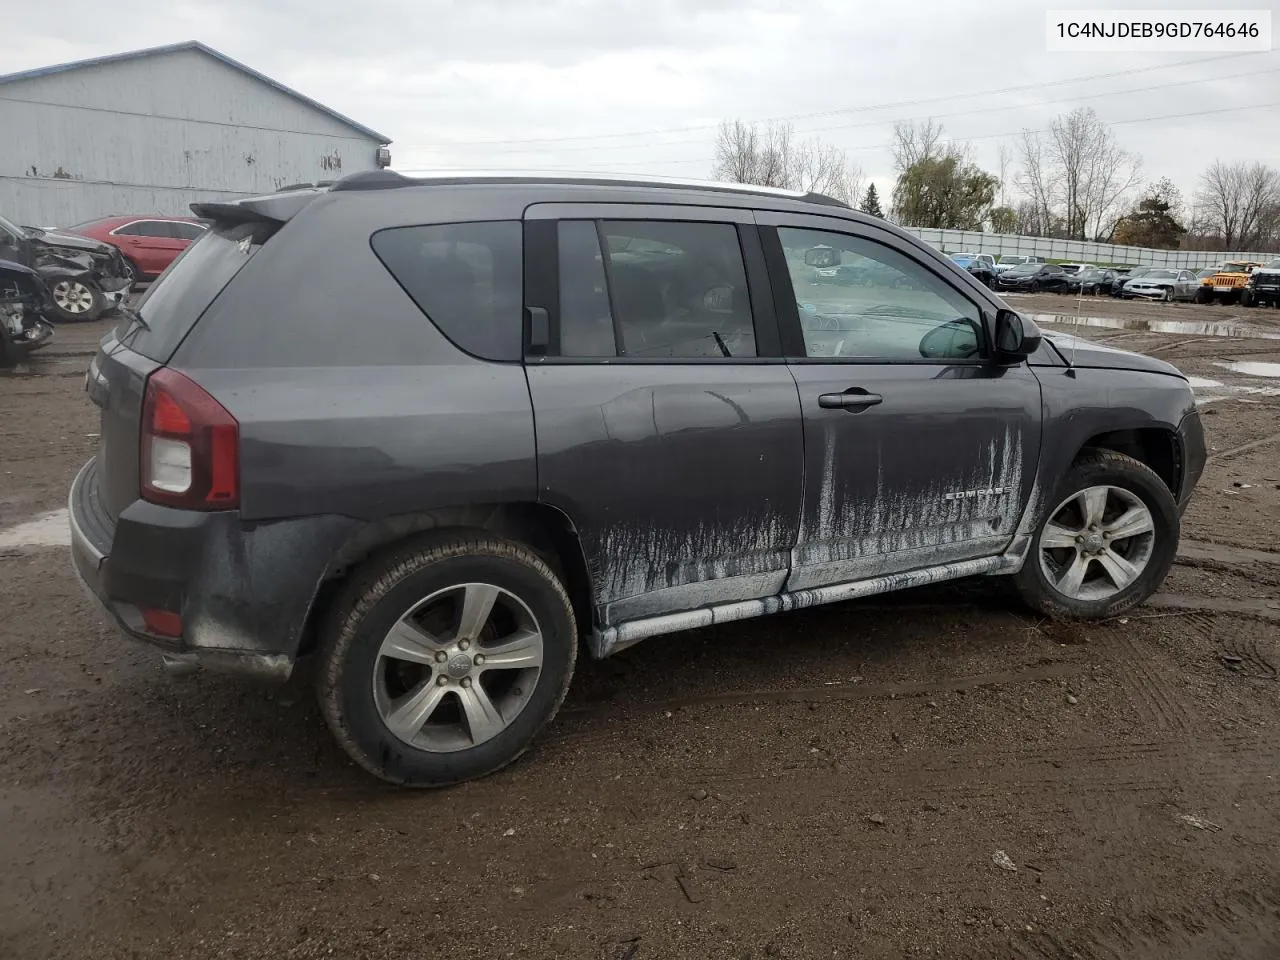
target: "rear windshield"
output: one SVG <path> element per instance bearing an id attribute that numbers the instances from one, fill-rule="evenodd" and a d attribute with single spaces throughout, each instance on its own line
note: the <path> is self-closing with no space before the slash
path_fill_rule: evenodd
<path id="1" fill-rule="evenodd" d="M 185 250 L 146 291 L 133 307 L 146 326 L 132 335 L 130 345 L 133 350 L 161 363 L 166 363 L 191 328 L 220 292 L 278 227 L 276 223 L 256 222 L 211 228 Z M 126 311 L 120 333 L 131 321 Z"/>

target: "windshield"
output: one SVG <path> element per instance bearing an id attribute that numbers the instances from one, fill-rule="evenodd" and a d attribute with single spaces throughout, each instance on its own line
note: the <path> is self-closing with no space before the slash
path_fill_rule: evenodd
<path id="1" fill-rule="evenodd" d="M 1230 273 L 1241 273 L 1248 272 L 1249 266 L 1247 263 L 1239 262 L 1226 263 L 1221 267 L 1219 272 Z"/>
<path id="2" fill-rule="evenodd" d="M 1022 264 L 1026 262 L 1024 258 L 1020 256 L 1011 256 L 1007 257 L 1001 257 L 999 262 L 1002 264 Z"/>
<path id="3" fill-rule="evenodd" d="M 1176 279 L 1177 275 L 1176 271 L 1164 269 L 1159 270 L 1151 270 L 1144 274 L 1144 278 L 1149 279 Z"/>
<path id="4" fill-rule="evenodd" d="M 1280 269 L 1280 258 L 1277 258 L 1267 264 L 1266 265 L 1265 269 L 1272 270 Z"/>
<path id="5" fill-rule="evenodd" d="M 1015 276 L 1024 275 L 1029 275 L 1034 273 L 1040 268 L 1040 264 L 1021 264 L 1012 268 L 1008 273 Z"/>
<path id="6" fill-rule="evenodd" d="M 957 264 L 962 266 L 966 266 L 973 262 L 975 258 L 961 255 L 955 255 L 950 258 Z"/>
<path id="7" fill-rule="evenodd" d="M 25 231 L 20 227 L 0 215 L 0 230 L 4 230 L 8 232 L 18 239 L 23 239 L 26 235 Z"/>

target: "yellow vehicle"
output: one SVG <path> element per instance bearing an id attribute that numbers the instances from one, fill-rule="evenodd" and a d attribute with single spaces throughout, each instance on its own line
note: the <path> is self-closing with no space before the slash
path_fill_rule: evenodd
<path id="1" fill-rule="evenodd" d="M 1221 264 L 1212 275 L 1204 278 L 1196 296 L 1196 303 L 1208 304 L 1216 301 L 1225 304 L 1231 304 L 1239 302 L 1254 269 L 1263 265 L 1256 262 L 1234 261 Z"/>

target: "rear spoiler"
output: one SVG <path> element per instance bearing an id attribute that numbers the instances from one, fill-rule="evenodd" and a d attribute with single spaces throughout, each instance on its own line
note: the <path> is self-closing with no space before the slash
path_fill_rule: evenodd
<path id="1" fill-rule="evenodd" d="M 321 187 L 307 185 L 290 189 L 286 192 L 230 202 L 198 202 L 190 205 L 193 214 L 200 219 L 226 224 L 265 222 L 281 224 L 289 220 L 326 190 Z"/>

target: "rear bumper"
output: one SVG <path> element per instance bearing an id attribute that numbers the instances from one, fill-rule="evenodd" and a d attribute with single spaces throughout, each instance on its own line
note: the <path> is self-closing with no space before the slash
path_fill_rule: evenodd
<path id="1" fill-rule="evenodd" d="M 91 595 L 126 636 L 157 648 L 170 666 L 189 666 L 282 680 L 291 674 L 308 614 L 330 559 L 357 524 L 344 518 L 321 518 L 246 525 L 237 512 L 198 512 L 178 510 L 136 500 L 112 523 L 98 499 L 96 460 L 89 461 L 76 477 L 68 498 L 72 561 L 78 576 Z M 145 626 L 142 610 L 161 610 L 181 615 L 181 637 L 158 636 Z"/>

